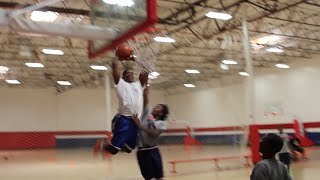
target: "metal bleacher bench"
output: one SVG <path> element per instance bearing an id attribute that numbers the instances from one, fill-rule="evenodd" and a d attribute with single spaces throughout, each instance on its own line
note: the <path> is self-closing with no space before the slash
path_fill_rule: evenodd
<path id="1" fill-rule="evenodd" d="M 177 164 L 186 163 L 203 162 L 208 161 L 213 161 L 215 165 L 215 168 L 219 169 L 219 161 L 223 160 L 238 159 L 242 156 L 218 156 L 220 157 L 199 158 L 191 159 L 174 160 L 168 161 L 169 165 L 170 163 L 172 167 L 170 172 L 175 173 L 177 173 L 176 168 L 176 166 Z M 246 167 L 250 166 L 250 155 L 245 155 L 242 157 L 244 157 L 246 161 L 245 162 L 243 165 Z"/>

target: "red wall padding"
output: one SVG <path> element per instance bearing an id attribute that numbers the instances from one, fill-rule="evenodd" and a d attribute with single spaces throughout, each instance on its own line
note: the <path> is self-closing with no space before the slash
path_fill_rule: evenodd
<path id="1" fill-rule="evenodd" d="M 112 133 L 105 131 L 63 131 L 58 132 L 0 132 L 0 149 L 20 149 L 41 148 L 55 148 L 56 146 L 56 142 L 55 135 L 89 135 L 96 134 L 94 135 L 103 134 L 109 135 Z"/>
<path id="2" fill-rule="evenodd" d="M 0 149 L 19 149 L 40 148 L 54 148 L 55 146 L 55 137 L 53 132 L 9 132 L 1 133 L 0 131 Z"/>

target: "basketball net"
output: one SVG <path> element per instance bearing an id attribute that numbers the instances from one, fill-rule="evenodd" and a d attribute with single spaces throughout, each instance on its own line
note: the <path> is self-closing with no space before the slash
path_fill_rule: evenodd
<path id="1" fill-rule="evenodd" d="M 153 38 L 153 34 L 151 33 L 143 33 L 145 34 L 138 35 L 138 37 L 133 38 L 129 40 L 128 41 L 129 46 L 130 45 L 133 50 L 133 57 L 140 68 L 141 70 L 146 71 L 150 73 L 155 71 L 155 64 L 157 56 L 159 52 L 159 49 L 160 45 Z"/>

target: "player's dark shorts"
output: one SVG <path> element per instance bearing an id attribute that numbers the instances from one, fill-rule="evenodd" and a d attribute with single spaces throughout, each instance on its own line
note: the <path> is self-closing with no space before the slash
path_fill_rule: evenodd
<path id="1" fill-rule="evenodd" d="M 137 138 L 139 130 L 138 128 L 131 117 L 124 116 L 120 115 L 116 115 L 112 121 L 112 130 L 113 136 L 111 140 L 111 145 L 118 149 L 119 150 L 124 148 L 124 146 L 126 146 L 130 148 L 131 150 L 135 149 L 135 147 L 137 142 Z"/>
<path id="2" fill-rule="evenodd" d="M 301 147 L 295 144 L 290 144 L 293 149 L 293 150 L 297 151 L 301 153 L 304 153 L 304 149 Z"/>
<path id="3" fill-rule="evenodd" d="M 286 165 L 287 165 L 288 170 L 289 169 L 291 160 L 291 156 L 290 153 L 281 153 L 277 154 L 279 155 L 279 160 Z"/>
<path id="4" fill-rule="evenodd" d="M 149 180 L 153 178 L 154 178 L 158 179 L 163 177 L 163 171 L 161 155 L 159 150 L 160 149 L 156 147 L 154 148 L 138 150 L 137 153 L 137 157 L 141 173 L 145 180 Z"/>

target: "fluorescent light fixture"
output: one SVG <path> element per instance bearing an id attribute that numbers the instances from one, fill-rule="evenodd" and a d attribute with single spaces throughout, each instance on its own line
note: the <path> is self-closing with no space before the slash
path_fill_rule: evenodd
<path id="1" fill-rule="evenodd" d="M 156 79 L 158 77 L 156 76 L 148 75 L 148 78 L 151 79 Z"/>
<path id="2" fill-rule="evenodd" d="M 134 5 L 134 2 L 131 0 L 103 0 L 106 4 L 117 5 L 121 6 L 130 7 Z"/>
<path id="3" fill-rule="evenodd" d="M 46 54 L 53 55 L 63 55 L 64 53 L 64 52 L 60 50 L 50 49 L 43 49 L 42 52 Z"/>
<path id="4" fill-rule="evenodd" d="M 200 72 L 198 70 L 192 69 L 187 69 L 184 71 L 190 74 L 199 74 Z"/>
<path id="5" fill-rule="evenodd" d="M 290 66 L 286 64 L 276 64 L 275 66 L 279 68 L 281 68 L 285 69 L 290 68 Z"/>
<path id="6" fill-rule="evenodd" d="M 44 67 L 44 65 L 40 63 L 25 63 L 25 65 L 29 67 L 40 68 Z"/>
<path id="7" fill-rule="evenodd" d="M 219 19 L 224 20 L 228 20 L 232 18 L 232 17 L 231 15 L 226 13 L 222 13 L 210 11 L 211 12 L 209 12 L 205 15 L 209 18 Z"/>
<path id="8" fill-rule="evenodd" d="M 4 80 L 9 84 L 22 84 L 17 80 Z"/>
<path id="9" fill-rule="evenodd" d="M 168 37 L 158 37 L 160 36 L 153 38 L 155 41 L 160 42 L 169 43 L 173 43 L 176 41 L 172 38 Z"/>
<path id="10" fill-rule="evenodd" d="M 117 1 L 115 0 L 103 0 L 103 2 L 105 2 L 107 4 L 116 5 L 117 3 Z"/>
<path id="11" fill-rule="evenodd" d="M 253 44 L 264 45 L 269 44 L 267 45 L 272 45 L 277 43 L 281 41 L 281 37 L 274 35 L 267 35 L 269 36 L 264 36 L 256 39 L 252 41 L 249 41 Z"/>
<path id="12" fill-rule="evenodd" d="M 262 45 L 251 43 L 253 44 L 251 44 L 254 50 L 258 50 L 264 47 L 264 45 Z"/>
<path id="13" fill-rule="evenodd" d="M 238 64 L 236 61 L 232 60 L 223 60 L 222 63 L 229 65 L 233 65 Z"/>
<path id="14" fill-rule="evenodd" d="M 276 47 L 274 47 L 266 49 L 268 52 L 280 53 L 285 52 L 281 49 Z"/>
<path id="15" fill-rule="evenodd" d="M 68 81 L 57 81 L 57 83 L 64 86 L 68 86 L 73 85 Z"/>
<path id="16" fill-rule="evenodd" d="M 153 72 L 149 74 L 148 77 L 150 79 L 155 79 L 161 74 L 157 72 Z"/>
<path id="17" fill-rule="evenodd" d="M 8 67 L 4 66 L 0 66 L 0 71 L 2 72 L 6 72 L 10 69 Z"/>
<path id="18" fill-rule="evenodd" d="M 248 76 L 250 75 L 246 72 L 240 72 L 238 73 L 242 76 Z"/>
<path id="19" fill-rule="evenodd" d="M 156 77 L 160 75 L 158 72 L 153 72 L 151 73 L 149 74 Z"/>
<path id="20" fill-rule="evenodd" d="M 220 63 L 220 68 L 224 70 L 229 70 L 229 66 L 223 63 Z"/>
<path id="21" fill-rule="evenodd" d="M 90 67 L 95 70 L 107 70 L 108 68 L 106 66 L 96 65 L 91 65 Z"/>
<path id="22" fill-rule="evenodd" d="M 58 18 L 59 14 L 55 12 L 49 11 L 44 12 L 42 11 L 33 11 L 31 14 L 30 19 L 33 21 L 49 22 L 53 22 Z"/>
<path id="23" fill-rule="evenodd" d="M 184 84 L 185 87 L 192 88 L 197 87 L 195 85 L 191 84 Z"/>

